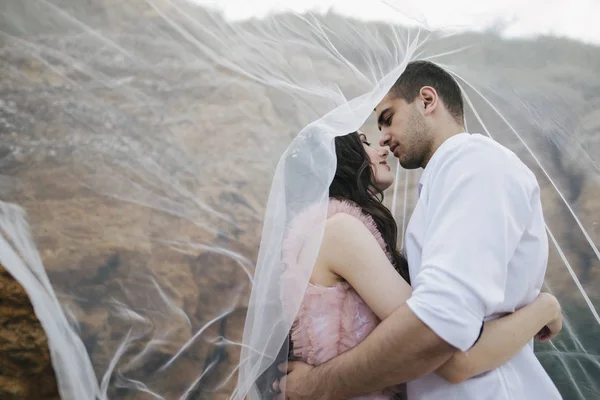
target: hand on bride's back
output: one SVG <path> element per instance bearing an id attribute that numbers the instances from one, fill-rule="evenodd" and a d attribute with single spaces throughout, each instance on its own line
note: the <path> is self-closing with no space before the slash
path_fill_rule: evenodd
<path id="1" fill-rule="evenodd" d="M 281 378 L 277 389 L 279 389 L 281 393 L 274 400 L 315 400 L 320 398 L 318 394 L 314 392 L 317 386 L 311 383 L 310 373 L 314 368 L 314 366 L 301 362 L 296 361 L 287 363 L 287 375 Z"/>
<path id="2" fill-rule="evenodd" d="M 538 341 L 545 342 L 555 338 L 561 331 L 563 326 L 563 317 L 560 304 L 554 295 L 544 292 L 539 294 L 535 301 L 544 303 L 545 307 L 548 307 L 550 317 L 551 317 L 549 321 L 535 337 Z"/>

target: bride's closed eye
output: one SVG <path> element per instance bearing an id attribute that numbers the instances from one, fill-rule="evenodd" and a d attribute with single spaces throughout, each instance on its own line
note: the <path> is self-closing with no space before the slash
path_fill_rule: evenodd
<path id="1" fill-rule="evenodd" d="M 362 134 L 360 135 L 360 139 L 362 143 L 367 145 L 368 146 L 372 145 L 367 141 L 366 135 Z"/>

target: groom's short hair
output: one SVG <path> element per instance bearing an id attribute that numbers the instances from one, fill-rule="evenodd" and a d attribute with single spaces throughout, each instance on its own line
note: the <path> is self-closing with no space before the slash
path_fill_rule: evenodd
<path id="1" fill-rule="evenodd" d="M 445 105 L 452 117 L 462 125 L 464 116 L 464 109 L 463 100 L 460 87 L 454 78 L 446 71 L 432 62 L 420 60 L 409 62 L 405 70 L 394 84 L 390 91 L 391 94 L 404 100 L 408 103 L 412 103 L 418 95 L 422 87 L 426 86 L 430 86 L 434 88 Z"/>

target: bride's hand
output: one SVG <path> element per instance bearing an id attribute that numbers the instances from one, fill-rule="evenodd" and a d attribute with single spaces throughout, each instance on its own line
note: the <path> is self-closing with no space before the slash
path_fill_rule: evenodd
<path id="1" fill-rule="evenodd" d="M 553 295 L 544 292 L 539 294 L 535 301 L 543 304 L 545 310 L 547 310 L 549 317 L 549 321 L 534 338 L 541 342 L 546 342 L 556 337 L 562 329 L 563 325 L 563 317 L 561 308 L 559 302 Z"/>

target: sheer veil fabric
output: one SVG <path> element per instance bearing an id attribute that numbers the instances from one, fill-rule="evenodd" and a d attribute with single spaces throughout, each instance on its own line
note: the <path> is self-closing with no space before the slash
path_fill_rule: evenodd
<path id="1" fill-rule="evenodd" d="M 287 337 L 319 247 L 328 204 L 328 188 L 336 168 L 334 138 L 362 128 L 374 140 L 378 134 L 372 111 L 412 59 L 431 60 L 451 72 L 464 91 L 467 131 L 487 135 L 515 152 L 535 172 L 541 187 L 551 248 L 546 287 L 560 299 L 566 318 L 564 332 L 551 343 L 536 346 L 536 353 L 566 399 L 592 399 L 600 397 L 599 320 L 600 163 L 600 80 L 600 47 L 557 37 L 509 39 L 493 31 L 477 32 L 459 28 L 433 29 L 417 1 L 381 3 L 403 23 L 359 21 L 333 13 L 284 13 L 240 21 L 228 20 L 211 2 L 172 0 L 111 1 L 37 0 L 24 2 L 8 0 L 0 8 L 0 189 L 0 263 L 24 286 L 47 336 L 62 399 L 266 399 L 270 395 L 256 382 L 273 363 L 285 361 Z M 406 171 L 397 166 L 395 185 L 385 197 L 403 231 L 416 201 L 416 185 L 420 171 Z M 305 252 L 292 265 L 281 262 L 286 235 L 309 208 L 320 217 L 305 231 Z M 281 276 L 287 265 L 304 280 L 281 295 Z"/>

